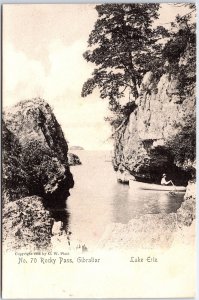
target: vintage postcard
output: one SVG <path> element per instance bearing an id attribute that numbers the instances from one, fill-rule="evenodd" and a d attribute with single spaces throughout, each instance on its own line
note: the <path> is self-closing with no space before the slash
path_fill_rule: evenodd
<path id="1" fill-rule="evenodd" d="M 196 7 L 194 3 L 138 3 L 77 4 L 3 4 L 3 118 L 2 129 L 3 163 L 2 207 L 2 280 L 3 298 L 175 298 L 194 297 L 196 290 L 196 249 L 195 245 L 196 203 Z"/>

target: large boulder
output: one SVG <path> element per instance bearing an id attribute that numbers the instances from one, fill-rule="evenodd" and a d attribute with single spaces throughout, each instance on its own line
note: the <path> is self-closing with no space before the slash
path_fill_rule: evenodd
<path id="1" fill-rule="evenodd" d="M 81 165 L 82 164 L 79 158 L 76 154 L 72 153 L 68 153 L 68 158 L 69 164 L 70 166 Z"/>
<path id="2" fill-rule="evenodd" d="M 68 146 L 63 133 L 49 105 L 42 99 L 36 98 L 29 100 L 21 101 L 13 107 L 5 110 L 3 117 L 3 177 L 3 213 L 4 223 L 8 222 L 7 215 L 15 214 L 19 206 L 16 201 L 20 200 L 20 209 L 25 211 L 27 202 L 23 204 L 22 198 L 29 196 L 38 196 L 40 200 L 34 199 L 34 205 L 41 208 L 41 201 L 43 206 L 42 210 L 46 209 L 49 213 L 46 213 L 45 219 L 52 218 L 57 221 L 61 221 L 66 223 L 67 214 L 66 209 L 66 202 L 67 198 L 70 194 L 69 189 L 73 187 L 74 183 L 72 175 L 70 172 L 68 160 L 67 156 L 68 152 Z M 20 224 L 21 230 L 25 229 L 23 220 Z M 34 219 L 37 223 L 37 218 L 34 213 Z M 11 211 L 12 205 L 16 207 Z M 32 204 L 29 210 L 30 212 L 33 205 Z M 45 228 L 46 222 L 43 223 Z"/>
<path id="3" fill-rule="evenodd" d="M 22 101 L 10 109 L 4 112 L 4 119 L 7 129 L 17 138 L 21 148 L 20 155 L 16 152 L 16 156 L 20 161 L 23 168 L 31 180 L 31 183 L 29 187 L 31 195 L 33 193 L 42 196 L 48 197 L 48 198 L 59 190 L 61 186 L 65 185 L 65 190 L 69 190 L 73 185 L 73 179 L 69 169 L 68 158 L 67 159 L 68 147 L 60 126 L 57 121 L 49 105 L 43 100 L 39 98 Z"/>

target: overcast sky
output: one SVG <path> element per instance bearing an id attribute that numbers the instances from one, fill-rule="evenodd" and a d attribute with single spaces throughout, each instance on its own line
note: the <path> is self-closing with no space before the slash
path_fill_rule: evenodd
<path id="1" fill-rule="evenodd" d="M 11 106 L 21 100 L 33 98 L 38 96 L 44 98 L 53 108 L 55 115 L 71 145 L 78 145 L 82 146 L 86 149 L 107 149 L 111 148 L 111 143 L 104 142 L 111 134 L 111 130 L 107 122 L 104 121 L 104 117 L 108 114 L 106 100 L 100 100 L 97 90 L 93 95 L 86 98 L 81 98 L 81 89 L 83 84 L 89 77 L 94 67 L 83 59 L 82 54 L 87 48 L 87 41 L 97 17 L 95 6 L 90 4 L 55 4 L 45 5 L 38 4 L 4 5 L 3 14 L 3 106 Z M 183 14 L 186 13 L 182 8 L 175 8 L 168 4 L 163 6 L 160 16 L 160 23 L 166 23 L 172 21 L 177 13 Z"/>

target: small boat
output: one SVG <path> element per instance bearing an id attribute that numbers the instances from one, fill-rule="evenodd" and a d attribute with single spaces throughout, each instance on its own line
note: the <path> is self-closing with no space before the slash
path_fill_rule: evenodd
<path id="1" fill-rule="evenodd" d="M 180 192 L 184 192 L 186 191 L 186 187 L 184 186 L 168 186 L 155 184 L 140 182 L 133 180 L 129 180 L 129 185 L 131 189 L 151 190 L 158 191 L 167 191 Z"/>

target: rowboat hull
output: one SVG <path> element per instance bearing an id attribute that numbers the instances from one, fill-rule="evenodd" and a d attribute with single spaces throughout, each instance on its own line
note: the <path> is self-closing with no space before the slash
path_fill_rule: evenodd
<path id="1" fill-rule="evenodd" d="M 186 191 L 186 187 L 182 186 L 167 186 L 155 184 L 145 183 L 132 180 L 129 180 L 129 185 L 131 189 L 136 190 L 134 189 L 146 190 L 163 191 L 175 191 L 184 192 Z"/>

